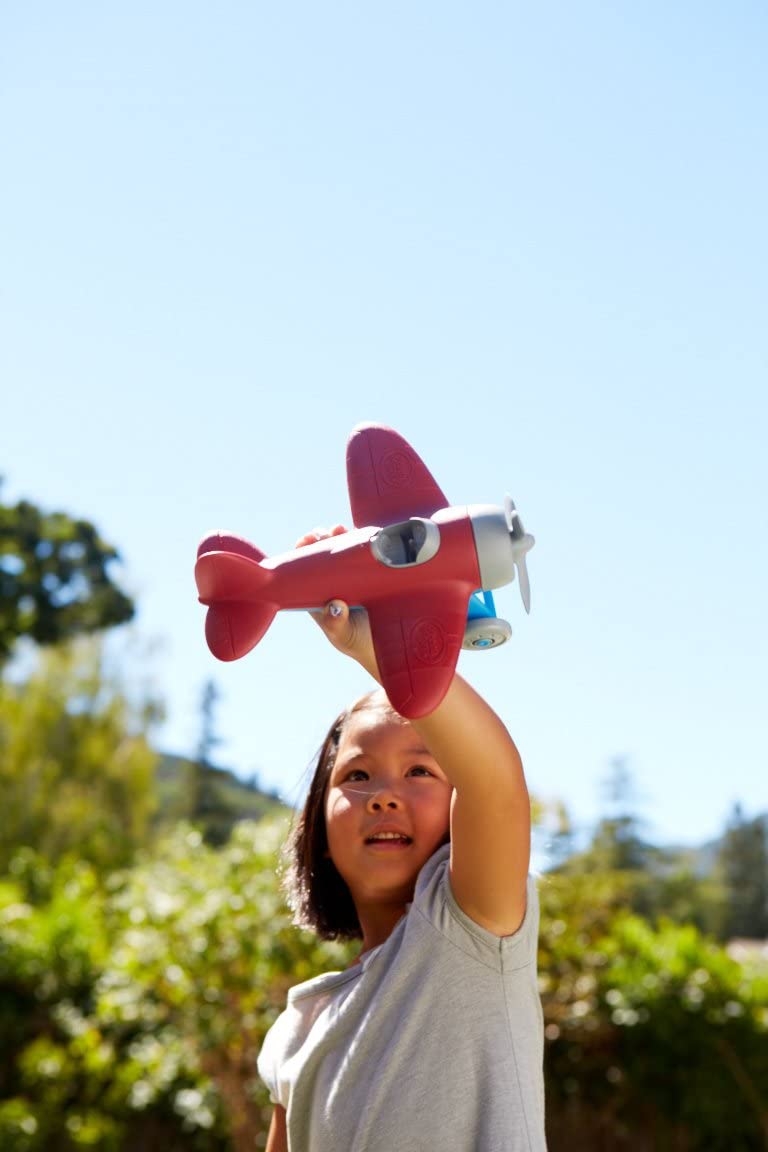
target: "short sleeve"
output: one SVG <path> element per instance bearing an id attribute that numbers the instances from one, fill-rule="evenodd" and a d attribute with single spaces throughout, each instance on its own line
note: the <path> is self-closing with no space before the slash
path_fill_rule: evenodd
<path id="1" fill-rule="evenodd" d="M 449 865 L 451 845 L 443 845 L 423 867 L 417 882 L 413 905 L 414 909 L 423 916 L 451 942 L 479 962 L 497 970 L 510 972 L 536 961 L 539 923 L 539 902 L 535 878 L 529 874 L 526 889 L 526 911 L 521 925 L 513 935 L 500 937 L 475 922 L 460 908 L 451 889 Z"/>
<path id="2" fill-rule="evenodd" d="M 260 1077 L 269 1091 L 271 1101 L 287 1109 L 291 1091 L 291 1077 L 296 1075 L 297 1066 L 294 1058 L 306 1040 L 318 1017 L 334 999 L 337 990 L 353 983 L 357 974 L 346 970 L 342 972 L 329 972 L 313 978 L 289 989 L 287 1006 L 266 1034 L 257 1061 L 257 1069 Z"/>
<path id="3" fill-rule="evenodd" d="M 281 1093 L 279 1085 L 279 1077 L 278 1072 L 284 1047 L 285 1019 L 285 1011 L 275 1022 L 267 1033 L 262 1045 L 257 1062 L 257 1069 L 260 1077 L 268 1089 L 271 1102 L 287 1108 L 287 1094 Z M 285 1099 L 280 1097 L 286 1095 Z"/>

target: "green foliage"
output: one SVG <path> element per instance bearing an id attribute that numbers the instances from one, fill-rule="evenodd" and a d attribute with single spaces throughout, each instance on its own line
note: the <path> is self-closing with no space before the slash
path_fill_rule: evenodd
<path id="1" fill-rule="evenodd" d="M 631 1083 L 632 1109 L 639 1119 L 649 1120 L 647 1101 L 653 1101 L 653 1111 L 697 1134 L 694 1146 L 712 1152 L 759 1146 L 768 1135 L 768 971 L 748 973 L 722 949 L 701 936 L 693 927 L 665 923 L 655 932 L 637 916 L 625 915 L 617 919 L 604 946 L 607 962 L 601 983 L 601 1009 L 619 1029 L 619 1054 L 625 1066 L 624 1084 Z"/>
<path id="2" fill-rule="evenodd" d="M 129 869 L 107 876 L 71 857 L 49 865 L 27 850 L 16 855 L 0 888 L 0 1147 L 9 1152 L 70 1152 L 87 1146 L 103 1152 L 131 1152 L 135 1148 L 172 1152 L 242 1152 L 263 1146 L 271 1109 L 255 1071 L 256 1054 L 291 985 L 349 962 L 354 947 L 322 944 L 292 926 L 276 877 L 286 818 L 257 824 L 239 823 L 225 847 L 211 848 L 194 828 L 180 826 Z M 692 927 L 661 923 L 656 928 L 625 910 L 629 874 L 542 877 L 541 987 L 546 1026 L 548 1123 L 551 1148 L 726 1152 L 765 1148 L 768 1087 L 768 974 L 764 965 L 742 966 Z"/>
<path id="3" fill-rule="evenodd" d="M 631 774 L 624 759 L 618 758 L 612 762 L 605 786 L 609 810 L 596 824 L 589 843 L 584 850 L 564 854 L 554 870 L 559 874 L 573 877 L 588 874 L 614 878 L 613 883 L 620 885 L 624 907 L 653 922 L 665 916 L 677 922 L 693 924 L 702 931 L 726 939 L 726 912 L 730 895 L 721 878 L 710 869 L 702 871 L 693 851 L 682 849 L 663 849 L 650 843 L 640 835 L 642 823 L 633 810 L 634 787 Z"/>
<path id="4" fill-rule="evenodd" d="M 26 500 L 13 505 L 0 504 L 0 665 L 11 655 L 18 637 L 25 636 L 42 645 L 55 644 L 80 634 L 94 632 L 130 620 L 134 611 L 132 601 L 112 581 L 107 568 L 119 558 L 116 550 L 101 539 L 96 528 L 88 521 L 72 518 L 61 512 L 45 513 Z"/>
<path id="5" fill-rule="evenodd" d="M 719 850 L 718 863 L 727 895 L 724 910 L 723 932 L 727 937 L 768 938 L 768 818 L 746 819 L 737 804 L 724 836 Z"/>
<path id="6" fill-rule="evenodd" d="M 661 923 L 656 927 L 624 909 L 631 874 L 546 877 L 542 886 L 541 984 L 548 1044 L 546 1064 L 550 1141 L 553 1147 L 676 1150 L 687 1152 L 744 1152 L 766 1148 L 768 1137 L 768 970 L 746 970 L 693 926 Z M 653 1133 L 653 1144 L 646 1143 L 637 1133 Z"/>
<path id="7" fill-rule="evenodd" d="M 670 853 L 655 849 L 644 872 L 634 874 L 629 905 L 633 911 L 654 924 L 664 918 L 679 924 L 691 924 L 706 934 L 722 938 L 723 916 L 726 894 L 722 884 L 716 876 L 709 874 L 702 875 L 694 871 L 684 852 Z"/>
<path id="8" fill-rule="evenodd" d="M 182 820 L 193 824 L 200 829 L 207 844 L 217 846 L 225 845 L 236 823 L 245 820 L 259 820 L 265 817 L 285 815 L 288 809 L 275 795 L 263 792 L 255 782 L 247 783 L 226 769 L 204 765 L 183 756 L 160 756 L 155 776 L 157 801 L 154 823 L 158 826 L 167 828 Z"/>
<path id="9" fill-rule="evenodd" d="M 34 671 L 24 683 L 0 682 L 0 791 L 3 807 L 0 829 L 0 870 L 5 870 L 20 845 L 34 849 L 46 861 L 56 861 L 73 852 L 104 870 L 126 864 L 137 847 L 145 842 L 154 801 L 152 783 L 156 757 L 148 742 L 148 731 L 155 714 L 148 702 L 132 703 L 123 684 L 105 674 L 100 646 L 92 639 L 42 651 Z"/>
<path id="10" fill-rule="evenodd" d="M 255 1058 L 266 1031 L 283 1007 L 288 987 L 323 970 L 348 963 L 349 948 L 319 943 L 313 935 L 295 930 L 275 879 L 277 849 L 286 835 L 286 821 L 270 823 L 237 825 L 228 844 L 219 852 L 205 846 L 196 831 L 178 832 L 166 842 L 160 855 L 129 875 L 111 905 L 130 924 L 118 935 L 109 976 L 100 983 L 97 1009 L 100 1019 L 116 1026 L 142 1017 L 150 1035 L 158 1026 L 171 1028 L 199 1054 L 202 1068 L 211 1078 L 227 1108 L 234 1146 L 252 1148 L 255 1137 L 266 1128 L 270 1111 L 264 1090 L 255 1077 Z"/>
<path id="11" fill-rule="evenodd" d="M 284 1006 L 287 988 L 297 981 L 350 961 L 349 947 L 319 944 L 314 937 L 293 928 L 275 877 L 278 846 L 286 831 L 285 822 L 238 825 L 229 843 L 218 852 L 206 846 L 197 830 L 181 827 L 133 869 L 100 882 L 94 870 L 64 862 L 45 872 L 44 884 L 36 886 L 29 858 L 14 867 L 14 879 L 0 887 L 0 977 L 1 1067 L 11 1069 L 0 1077 L 0 1147 L 9 1152 L 67 1152 L 84 1145 L 108 1152 L 126 1152 L 135 1147 L 221 1152 L 258 1147 L 265 1139 L 271 1108 L 255 1072 L 255 1058 L 266 1030 Z"/>
<path id="12" fill-rule="evenodd" d="M 107 1150 L 117 1147 L 106 1137 L 115 1130 L 113 1119 L 94 1106 L 109 1053 L 93 1045 L 93 1035 L 85 1030 L 69 1044 L 59 1022 L 85 1005 L 107 955 L 104 915 L 104 895 L 93 869 L 69 859 L 50 869 L 27 851 L 12 861 L 13 880 L 0 886 L 0 1145 L 6 1152 L 33 1152 L 94 1146 Z M 44 877 L 41 884 L 37 864 Z"/>

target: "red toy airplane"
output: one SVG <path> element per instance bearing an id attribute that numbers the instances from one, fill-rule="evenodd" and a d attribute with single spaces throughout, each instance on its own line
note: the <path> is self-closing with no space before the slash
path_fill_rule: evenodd
<path id="1" fill-rule="evenodd" d="M 513 580 L 517 569 L 525 611 L 530 610 L 530 592 L 524 557 L 535 541 L 525 530 L 509 497 L 504 508 L 488 505 L 452 506 L 412 447 L 395 430 L 376 424 L 361 424 L 353 430 L 347 446 L 347 475 L 354 530 L 271 558 L 244 539 L 224 532 L 209 536 L 200 544 L 195 572 L 200 601 L 207 606 L 206 639 L 214 656 L 227 662 L 244 656 L 259 642 L 279 609 L 314 609 L 335 598 L 366 608 L 383 685 L 395 710 L 409 719 L 433 712 L 448 690 L 461 647 L 491 647 L 505 640 L 511 631 L 504 621 L 467 621 L 468 606 L 475 590 L 497 588 Z"/>

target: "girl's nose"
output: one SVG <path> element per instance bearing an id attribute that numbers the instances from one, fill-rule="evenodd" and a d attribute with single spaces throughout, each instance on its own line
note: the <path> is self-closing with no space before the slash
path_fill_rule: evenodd
<path id="1" fill-rule="evenodd" d="M 367 807 L 369 811 L 377 812 L 384 810 L 390 810 L 397 811 L 401 806 L 400 801 L 394 793 L 387 789 L 380 789 L 370 795 L 367 802 Z"/>

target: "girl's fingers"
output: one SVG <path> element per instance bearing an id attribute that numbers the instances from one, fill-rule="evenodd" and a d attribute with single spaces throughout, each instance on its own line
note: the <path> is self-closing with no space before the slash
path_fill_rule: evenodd
<path id="1" fill-rule="evenodd" d="M 351 655 L 355 652 L 359 641 L 359 613 L 352 613 L 347 603 L 339 599 L 334 599 L 325 604 L 319 623 L 327 637 L 336 648 Z"/>
<path id="2" fill-rule="evenodd" d="M 343 636 L 349 627 L 350 621 L 350 615 L 349 606 L 342 600 L 335 599 L 328 602 L 323 609 L 323 624 L 329 635 L 337 639 Z"/>
<path id="3" fill-rule="evenodd" d="M 315 610 L 311 613 L 330 643 L 337 649 L 346 655 L 354 658 L 378 678 L 377 665 L 367 612 L 363 607 L 350 608 L 347 603 L 339 599 L 333 599 L 325 604 L 321 610 Z"/>
<path id="4" fill-rule="evenodd" d="M 331 600 L 324 605 L 322 609 L 311 609 L 310 613 L 327 634 L 338 635 L 349 620 L 350 611 L 348 605 L 340 600 Z"/>
<path id="5" fill-rule="evenodd" d="M 312 531 L 305 534 L 297 540 L 295 547 L 297 549 L 337 535 L 344 534 L 347 530 L 345 526 L 340 524 L 336 524 L 331 527 L 316 527 Z"/>

